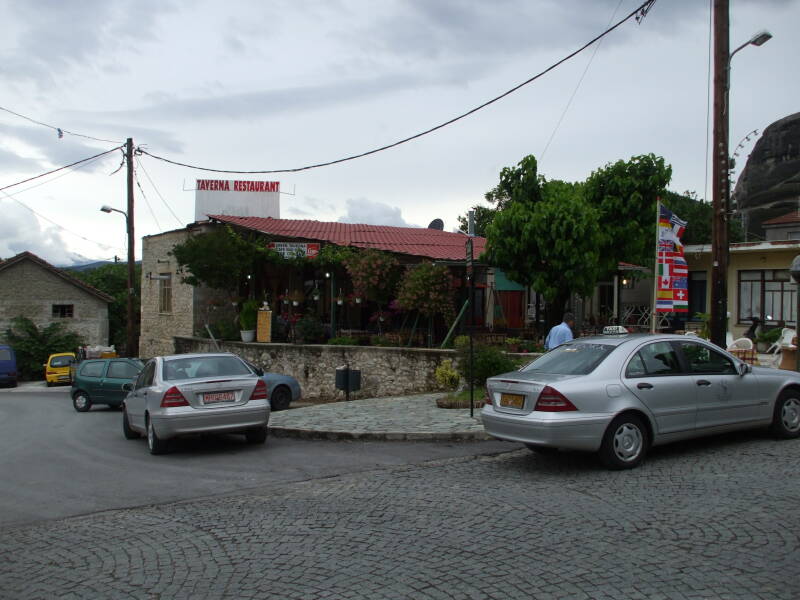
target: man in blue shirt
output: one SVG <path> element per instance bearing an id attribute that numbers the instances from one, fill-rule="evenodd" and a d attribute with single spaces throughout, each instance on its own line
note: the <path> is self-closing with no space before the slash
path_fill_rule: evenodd
<path id="1" fill-rule="evenodd" d="M 548 351 L 553 349 L 564 343 L 573 339 L 572 328 L 574 325 L 574 315 L 568 312 L 564 314 L 561 324 L 553 327 L 550 331 L 545 342 L 545 349 Z"/>

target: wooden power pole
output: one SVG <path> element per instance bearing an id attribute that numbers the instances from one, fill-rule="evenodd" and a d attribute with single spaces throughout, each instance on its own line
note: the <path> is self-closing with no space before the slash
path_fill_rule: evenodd
<path id="1" fill-rule="evenodd" d="M 126 356 L 131 357 L 138 355 L 138 350 L 135 338 L 134 313 L 134 293 L 135 259 L 134 224 L 134 190 L 133 141 L 131 137 L 126 140 L 127 186 L 127 203 L 126 220 L 128 252 L 127 263 L 127 318 L 126 341 Z"/>
<path id="2" fill-rule="evenodd" d="M 728 101 L 728 83 L 730 58 L 729 49 L 729 0 L 714 0 L 713 9 L 714 49 L 713 141 L 712 164 L 712 268 L 710 322 L 711 341 L 721 347 L 726 348 L 727 318 L 727 275 L 729 259 L 728 215 L 729 181 L 729 153 L 728 130 L 729 124 Z"/>

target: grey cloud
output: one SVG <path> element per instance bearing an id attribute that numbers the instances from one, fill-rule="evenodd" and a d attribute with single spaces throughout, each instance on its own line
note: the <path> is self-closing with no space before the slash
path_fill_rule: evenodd
<path id="1" fill-rule="evenodd" d="M 44 170 L 45 166 L 38 159 L 22 156 L 12 151 L 0 147 L 0 164 L 2 164 L 4 171 L 18 171 L 25 172 L 39 170 Z"/>
<path id="2" fill-rule="evenodd" d="M 366 97 L 380 96 L 400 90 L 410 89 L 421 84 L 421 77 L 410 74 L 396 74 L 368 80 L 349 80 L 309 86 L 268 90 L 235 94 L 177 99 L 155 102 L 144 108 L 100 113 L 103 117 L 124 119 L 139 118 L 176 120 L 226 118 L 239 120 L 257 117 L 266 117 L 315 110 L 356 101 Z"/>
<path id="3" fill-rule="evenodd" d="M 290 215 L 301 217 L 306 217 L 306 218 L 314 216 L 314 213 L 298 208 L 295 206 L 291 206 L 285 211 Z"/>
<path id="4" fill-rule="evenodd" d="M 53 166 L 62 166 L 97 154 L 103 150 L 95 145 L 90 145 L 73 136 L 67 135 L 59 139 L 55 131 L 39 126 L 0 124 L 0 134 L 17 140 L 22 143 L 30 146 L 43 155 L 46 161 Z M 118 161 L 118 157 L 113 154 L 87 164 L 81 168 L 88 172 L 106 169 L 109 159 Z M 17 159 L 24 159 L 24 156 L 17 155 Z M 109 148 L 110 144 L 106 144 L 105 149 Z"/>
<path id="5" fill-rule="evenodd" d="M 336 212 L 336 208 L 333 203 L 321 199 L 308 196 L 303 197 L 304 205 L 309 208 L 312 212 L 317 214 L 320 213 L 327 212 L 331 213 Z"/>
<path id="6" fill-rule="evenodd" d="M 4 215 L 0 222 L 0 257 L 7 258 L 24 251 L 28 251 L 57 266 L 65 266 L 86 261 L 85 257 L 79 254 L 65 250 L 67 244 L 60 231 L 54 227 L 48 227 L 42 228 L 33 213 L 16 202 L 7 198 L 0 198 L 0 212 Z"/>
<path id="7" fill-rule="evenodd" d="M 386 204 L 369 200 L 365 198 L 358 198 L 356 199 L 348 199 L 346 203 L 347 209 L 346 214 L 339 218 L 337 222 L 377 225 L 397 226 L 404 227 L 418 227 L 418 226 L 407 222 L 403 219 L 400 208 L 390 206 Z"/>

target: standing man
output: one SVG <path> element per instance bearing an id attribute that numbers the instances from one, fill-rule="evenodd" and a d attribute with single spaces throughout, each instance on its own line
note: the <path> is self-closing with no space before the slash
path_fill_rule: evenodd
<path id="1" fill-rule="evenodd" d="M 568 312 L 563 315 L 562 323 L 552 328 L 547 337 L 545 343 L 545 350 L 549 351 L 559 346 L 560 345 L 573 339 L 572 327 L 574 326 L 574 315 Z"/>

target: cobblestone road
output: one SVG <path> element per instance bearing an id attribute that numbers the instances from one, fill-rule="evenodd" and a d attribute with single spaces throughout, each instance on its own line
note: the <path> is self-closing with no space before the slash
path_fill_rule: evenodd
<path id="1" fill-rule="evenodd" d="M 800 442 L 778 442 L 756 432 L 656 449 L 642 468 L 628 472 L 604 471 L 592 457 L 572 453 L 544 458 L 519 450 L 498 456 L 455 459 L 285 485 L 266 492 L 103 513 L 0 530 L 0 597 L 5 598 L 416 598 L 660 599 L 743 598 L 785 599 L 800 597 L 800 527 L 798 471 Z"/>

